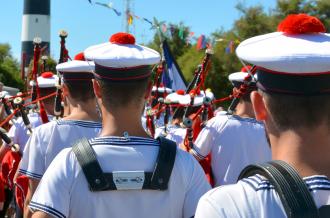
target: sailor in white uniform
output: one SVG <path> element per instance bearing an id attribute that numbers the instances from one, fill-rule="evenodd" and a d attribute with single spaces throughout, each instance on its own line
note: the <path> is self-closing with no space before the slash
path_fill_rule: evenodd
<path id="1" fill-rule="evenodd" d="M 25 145 L 30 137 L 29 131 L 27 127 L 24 123 L 22 117 L 19 117 L 13 124 L 8 132 L 8 136 L 12 139 L 13 143 L 19 145 L 19 151 L 22 155 Z M 37 78 L 40 91 L 40 97 L 46 96 L 56 91 L 56 86 L 58 77 L 50 72 L 44 72 Z M 31 125 L 31 129 L 34 129 L 39 126 L 43 124 L 42 120 L 38 112 L 32 112 L 27 115 Z M 54 97 L 50 97 L 50 98 L 43 100 L 43 103 L 49 120 L 53 119 L 53 117 Z M 6 143 L 4 143 L 5 146 L 0 148 L 0 161 L 5 153 L 10 149 Z M 32 80 L 30 85 L 33 86 Z"/>
<path id="2" fill-rule="evenodd" d="M 157 128 L 155 134 L 155 139 L 159 136 L 163 136 L 171 140 L 175 141 L 178 145 L 182 145 L 185 139 L 187 132 L 186 128 L 183 125 L 184 107 L 180 106 L 175 108 L 174 112 L 169 124 L 166 127 L 164 126 Z M 188 94 L 184 94 L 184 90 L 178 90 L 177 92 L 169 94 L 164 100 L 169 104 L 189 105 L 192 97 Z M 199 94 L 194 97 L 194 103 L 192 107 L 194 108 L 188 116 L 193 115 L 203 104 L 205 97 L 207 97 L 210 101 L 214 100 L 214 95 L 210 89 L 206 89 L 204 93 L 203 89 Z"/>
<path id="3" fill-rule="evenodd" d="M 199 160 L 204 159 L 210 152 L 211 156 L 211 165 L 214 178 L 215 186 L 235 183 L 242 169 L 248 165 L 253 163 L 264 162 L 271 159 L 271 154 L 265 131 L 263 124 L 255 119 L 252 106 L 250 99 L 250 95 L 251 91 L 256 89 L 254 81 L 245 95 L 241 97 L 239 104 L 237 106 L 235 114 L 229 114 L 221 113 L 216 115 L 215 117 L 208 121 L 206 126 L 201 132 L 195 142 L 194 148 L 190 152 Z M 243 83 L 244 78 L 248 75 L 244 66 L 240 72 L 234 73 L 229 75 L 229 79 L 233 85 L 234 89 L 238 89 Z"/>
<path id="4" fill-rule="evenodd" d="M 143 217 L 147 218 L 162 217 L 190 217 L 194 216 L 198 200 L 210 188 L 201 168 L 195 159 L 186 152 L 178 150 L 173 142 L 167 140 L 168 145 L 164 147 L 172 151 L 160 159 L 168 158 L 175 162 L 159 162 L 158 152 L 164 149 L 163 143 L 148 136 L 144 130 L 140 120 L 148 90 L 148 83 L 151 73 L 151 65 L 159 63 L 160 57 L 159 53 L 151 49 L 135 44 L 135 37 L 126 33 L 117 33 L 110 38 L 110 42 L 88 48 L 84 53 L 87 58 L 95 61 L 95 72 L 94 91 L 99 103 L 102 114 L 102 131 L 100 137 L 92 139 L 83 146 L 92 150 L 87 157 L 85 153 L 76 153 L 82 148 L 83 144 L 63 150 L 54 160 L 44 175 L 40 184 L 30 204 L 30 208 L 35 212 L 33 217 Z M 148 172 L 155 172 L 155 165 L 170 173 L 163 177 L 161 172 L 156 178 L 155 183 L 151 182 Z M 88 169 L 80 162 L 86 159 L 90 160 L 91 156 L 95 157 L 93 164 L 99 166 Z M 103 179 L 105 175 L 111 176 Z M 168 169 L 173 166 L 172 170 Z M 98 174 L 99 170 L 103 171 Z"/>
<path id="5" fill-rule="evenodd" d="M 19 171 L 20 173 L 29 177 L 29 188 L 25 203 L 27 206 L 39 182 L 52 161 L 61 150 L 72 145 L 75 141 L 83 137 L 92 138 L 99 134 L 101 127 L 100 119 L 96 109 L 96 100 L 93 91 L 92 82 L 94 65 L 93 62 L 87 62 L 81 55 L 77 55 L 75 60 L 57 65 L 57 70 L 62 74 L 63 84 L 63 94 L 69 103 L 71 111 L 70 115 L 62 119 L 53 121 L 43 125 L 35 129 L 25 148 Z M 31 217 L 31 211 L 25 206 L 24 217 Z"/>
<path id="6" fill-rule="evenodd" d="M 242 42 L 236 50 L 237 56 L 244 61 L 257 65 L 258 81 L 257 85 L 259 89 L 251 94 L 251 98 L 257 119 L 265 122 L 271 145 L 273 160 L 282 160 L 294 167 L 304 181 L 308 188 L 317 208 L 329 207 L 330 201 L 330 183 L 329 179 L 330 173 L 330 136 L 329 132 L 330 126 L 329 118 L 330 114 L 330 35 L 325 32 L 325 27 L 317 18 L 304 14 L 290 15 L 278 26 L 278 32 L 257 36 Z M 276 190 L 266 178 L 258 174 L 241 180 L 236 184 L 217 188 L 204 195 L 199 203 L 196 215 L 197 218 L 212 217 L 263 217 L 272 218 L 287 217 L 284 207 Z M 299 208 L 301 212 L 307 208 Z M 325 217 L 330 215 L 329 210 Z"/>

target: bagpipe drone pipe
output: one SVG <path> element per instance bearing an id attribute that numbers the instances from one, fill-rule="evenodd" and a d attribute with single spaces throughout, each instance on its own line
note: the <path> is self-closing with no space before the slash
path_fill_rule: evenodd
<path id="1" fill-rule="evenodd" d="M 0 121 L 0 127 L 4 127 L 10 123 L 13 125 L 19 125 L 24 124 L 30 135 L 33 130 L 33 126 L 29 119 L 30 113 L 38 113 L 41 119 L 42 123 L 47 123 L 49 120 L 44 106 L 43 101 L 49 98 L 53 98 L 56 94 L 56 92 L 49 89 L 45 92 L 40 90 L 38 79 L 39 72 L 46 70 L 46 64 L 43 58 L 42 70 L 40 70 L 39 63 L 42 51 L 40 47 L 41 42 L 41 38 L 34 38 L 34 48 L 33 65 L 30 74 L 31 80 L 29 84 L 32 86 L 30 91 L 23 93 L 19 93 L 15 96 L 3 95 L 0 96 L 0 100 L 4 107 L 7 117 Z M 26 194 L 28 183 L 28 178 L 21 175 L 18 176 L 15 182 L 13 180 L 17 170 L 21 157 L 21 152 L 20 145 L 16 144 L 14 139 L 10 137 L 5 129 L 1 128 L 0 131 L 0 137 L 11 150 L 5 154 L 2 160 L 2 165 L 0 179 L 1 177 L 1 184 L 16 192 L 16 198 L 18 201 L 18 205 L 22 208 Z M 46 77 L 41 76 L 44 80 Z M 48 73 L 46 72 L 41 75 Z"/>
<path id="2" fill-rule="evenodd" d="M 213 114 L 212 106 L 213 102 L 211 98 L 206 93 L 204 85 L 205 84 L 205 80 L 211 65 L 212 50 L 208 49 L 203 60 L 201 65 L 199 65 L 194 74 L 194 78 L 186 90 L 177 90 L 177 92 L 172 94 L 184 96 L 185 101 L 180 101 L 172 100 L 164 95 L 158 95 L 157 102 L 152 105 L 149 102 L 149 108 L 147 111 L 147 126 L 150 134 L 154 137 L 155 131 L 155 126 L 153 122 L 163 113 L 164 123 L 164 132 L 167 133 L 167 126 L 170 120 L 170 117 L 174 117 L 181 120 L 181 126 L 186 129 L 186 135 L 184 140 L 184 144 L 187 150 L 192 149 L 194 141 L 197 137 L 200 131 L 204 126 L 207 120 L 211 118 Z M 201 161 L 201 163 L 205 171 L 209 178 L 209 180 L 212 184 L 212 179 L 209 159 Z M 160 70 L 164 67 L 161 62 L 157 69 L 154 85 L 159 87 L 159 82 L 158 78 L 160 77 L 162 71 Z M 195 101 L 196 97 L 199 99 Z M 154 98 L 155 94 L 151 97 Z"/>
<path id="3" fill-rule="evenodd" d="M 248 92 L 252 82 L 254 82 L 255 78 L 254 76 L 256 72 L 257 69 L 256 66 L 254 66 L 250 69 L 249 70 L 246 66 L 246 70 L 248 74 L 244 79 L 243 82 L 237 90 L 233 91 L 233 92 L 229 97 L 232 101 L 230 105 L 227 110 L 228 114 L 233 114 L 242 96 L 243 96 Z"/>
<path id="4" fill-rule="evenodd" d="M 61 85 L 62 81 L 60 74 L 58 72 L 58 78 L 59 78 L 58 82 L 56 95 L 55 99 L 54 112 L 55 116 L 58 118 L 61 116 L 63 116 L 64 110 L 64 108 L 62 104 L 63 99 L 62 98 L 62 89 Z M 68 61 L 69 58 L 68 51 L 66 48 L 66 45 L 65 45 L 68 34 L 66 31 L 62 30 L 59 32 L 60 42 L 60 57 L 58 63 L 59 64 L 63 63 Z"/>

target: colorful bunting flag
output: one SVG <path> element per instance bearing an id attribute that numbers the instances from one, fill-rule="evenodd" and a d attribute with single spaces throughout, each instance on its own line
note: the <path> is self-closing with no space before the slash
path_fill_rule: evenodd
<path id="1" fill-rule="evenodd" d="M 151 25 L 153 25 L 152 21 L 151 21 L 146 18 L 142 18 L 143 20 L 147 22 Z"/>
<path id="2" fill-rule="evenodd" d="M 166 33 L 167 31 L 167 27 L 165 23 L 162 24 L 162 28 L 161 28 L 163 33 Z"/>
<path id="3" fill-rule="evenodd" d="M 132 25 L 133 23 L 133 16 L 130 14 L 128 14 L 128 16 L 127 21 L 128 25 Z"/>
<path id="4" fill-rule="evenodd" d="M 202 35 L 198 38 L 197 43 L 197 50 L 200 50 L 206 48 L 207 44 L 205 35 Z"/>
<path id="5" fill-rule="evenodd" d="M 221 38 L 215 39 L 210 43 L 207 42 L 205 35 L 201 35 L 199 38 L 195 37 L 194 36 L 194 32 L 189 32 L 188 36 L 186 37 L 185 42 L 188 44 L 190 44 L 192 40 L 197 40 L 197 44 L 196 46 L 198 50 L 205 49 L 203 48 L 209 47 L 213 47 L 216 42 L 228 41 L 225 39 Z M 140 17 L 128 11 L 127 21 L 128 25 L 132 25 L 133 23 L 133 18 L 139 19 L 144 21 L 148 23 L 152 26 L 151 29 L 157 29 L 161 30 L 162 33 L 166 33 L 168 30 L 166 23 L 162 22 L 158 22 L 156 18 L 154 18 L 154 22 L 144 17 Z M 226 53 L 233 53 L 235 48 L 234 48 L 236 43 L 236 45 L 240 44 L 240 40 L 236 39 L 237 40 L 230 40 L 226 48 L 225 49 Z M 99 5 L 105 7 L 114 11 L 114 12 L 117 16 L 121 16 L 121 12 L 114 8 L 111 2 L 107 4 L 99 2 L 95 2 L 96 5 Z M 178 32 L 178 37 L 182 40 L 184 40 L 185 28 L 180 24 Z M 174 25 L 170 24 L 169 29 L 172 39 L 176 32 L 176 28 Z M 89 3 L 92 4 L 92 0 L 88 0 Z"/>
<path id="6" fill-rule="evenodd" d="M 179 35 L 178 33 L 180 39 L 184 40 L 184 27 L 180 27 L 179 31 Z"/>
<path id="7" fill-rule="evenodd" d="M 114 8 L 113 9 L 112 3 L 107 4 L 99 2 L 95 2 L 96 5 L 99 5 L 107 8 L 113 10 L 116 14 L 117 16 L 121 16 L 121 13 L 117 10 Z"/>
<path id="8" fill-rule="evenodd" d="M 234 41 L 230 40 L 229 44 L 228 45 L 225 50 L 227 54 L 235 52 L 234 51 Z"/>

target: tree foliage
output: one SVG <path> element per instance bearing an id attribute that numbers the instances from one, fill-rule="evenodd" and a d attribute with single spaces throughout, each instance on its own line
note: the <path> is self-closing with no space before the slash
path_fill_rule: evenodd
<path id="1" fill-rule="evenodd" d="M 214 54 L 212 58 L 212 66 L 206 81 L 206 87 L 211 88 L 217 98 L 228 96 L 231 92 L 232 88 L 228 80 L 228 74 L 239 71 L 243 66 L 235 54 L 235 52 L 231 53 L 226 52 L 228 44 L 231 40 L 235 40 L 234 47 L 237 47 L 238 43 L 246 39 L 251 37 L 276 31 L 278 23 L 289 14 L 296 13 L 306 13 L 318 17 L 325 25 L 328 31 L 330 31 L 330 0 L 278 0 L 275 8 L 267 11 L 260 5 L 256 5 L 251 7 L 247 7 L 241 3 L 237 4 L 236 9 L 240 12 L 240 16 L 234 23 L 233 27 L 226 31 L 222 30 L 213 32 L 207 40 L 215 42 L 213 46 Z M 193 78 L 194 72 L 198 65 L 201 64 L 205 50 L 198 51 L 195 44 L 187 45 L 186 41 L 179 38 L 177 31 L 172 37 L 168 37 L 171 49 L 175 56 L 180 67 L 184 74 L 185 78 L 189 81 Z M 160 42 L 159 38 L 156 34 L 151 45 L 155 48 L 159 48 Z M 176 25 L 171 24 L 179 31 L 182 24 Z M 186 27 L 185 34 L 187 38 L 189 33 L 189 28 Z"/>
<path id="2" fill-rule="evenodd" d="M 190 29 L 182 23 L 178 24 L 171 24 L 171 23 L 167 25 L 169 28 L 165 34 L 161 30 L 157 29 L 152 42 L 148 44 L 148 47 L 150 47 L 160 52 L 160 45 L 162 40 L 166 39 L 168 43 L 173 55 L 176 59 L 181 56 L 188 51 L 191 47 L 191 45 L 187 43 L 187 39 L 189 35 Z"/>
<path id="3" fill-rule="evenodd" d="M 0 44 L 0 80 L 4 85 L 18 88 L 22 90 L 23 86 L 23 82 L 20 78 L 20 70 L 19 63 L 12 56 L 10 50 L 11 49 L 9 44 Z"/>

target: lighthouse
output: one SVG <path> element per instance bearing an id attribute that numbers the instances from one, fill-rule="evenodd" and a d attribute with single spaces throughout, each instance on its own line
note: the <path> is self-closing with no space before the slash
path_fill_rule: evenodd
<path id="1" fill-rule="evenodd" d="M 38 36 L 42 41 L 41 48 L 45 48 L 43 54 L 48 55 L 50 48 L 50 0 L 24 0 L 24 4 L 22 26 L 22 33 L 21 37 L 22 47 L 22 64 L 24 64 L 24 67 L 29 65 L 30 62 L 33 57 L 33 49 L 34 51 L 33 39 Z"/>

